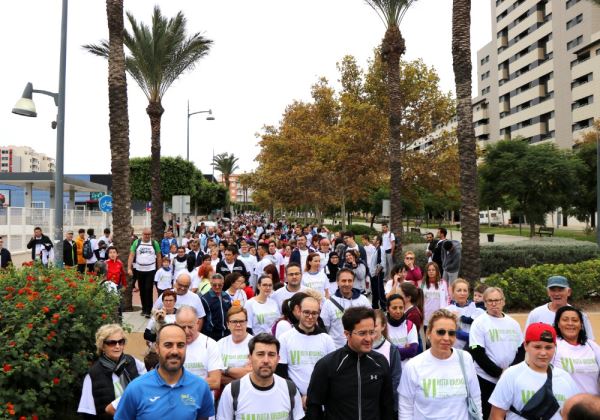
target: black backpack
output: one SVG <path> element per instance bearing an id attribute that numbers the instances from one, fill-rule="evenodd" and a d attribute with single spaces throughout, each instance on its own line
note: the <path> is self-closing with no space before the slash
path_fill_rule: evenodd
<path id="1" fill-rule="evenodd" d="M 240 391 L 240 383 L 241 379 L 238 379 L 231 382 L 232 405 L 233 411 L 233 419 L 235 420 L 235 417 L 238 405 L 238 399 Z M 295 406 L 295 401 L 296 387 L 294 383 L 289 379 L 285 379 L 287 384 L 290 401 L 291 406 L 289 415 L 289 419 L 293 419 L 293 413 Z"/>
<path id="2" fill-rule="evenodd" d="M 90 239 L 88 239 L 84 241 L 82 249 L 82 254 L 83 258 L 87 259 L 91 259 L 94 255 L 91 242 Z"/>

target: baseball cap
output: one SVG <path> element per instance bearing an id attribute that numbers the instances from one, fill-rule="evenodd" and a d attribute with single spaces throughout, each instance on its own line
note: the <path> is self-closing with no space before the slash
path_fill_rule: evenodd
<path id="1" fill-rule="evenodd" d="M 552 276 L 548 278 L 547 283 L 547 288 L 555 287 L 570 288 L 569 282 L 566 277 L 557 275 L 556 276 Z"/>
<path id="2" fill-rule="evenodd" d="M 543 323 L 534 323 L 529 325 L 526 331 L 525 336 L 525 342 L 527 343 L 533 341 L 541 341 L 556 344 L 556 332 L 553 327 L 548 324 Z"/>

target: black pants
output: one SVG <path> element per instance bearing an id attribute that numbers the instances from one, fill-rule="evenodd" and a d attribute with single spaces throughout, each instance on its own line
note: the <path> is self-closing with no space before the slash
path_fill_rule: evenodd
<path id="1" fill-rule="evenodd" d="M 372 299 L 372 305 L 373 309 L 379 309 L 381 306 L 381 309 L 385 310 L 387 305 L 386 304 L 385 294 L 384 287 L 384 275 L 383 271 L 376 275 L 371 279 Z"/>
<path id="2" fill-rule="evenodd" d="M 153 293 L 154 279 L 156 270 L 146 271 L 139 271 L 135 270 L 135 275 L 138 285 L 140 292 L 140 296 L 142 307 L 142 312 L 145 314 L 150 314 L 152 309 L 153 303 Z"/>
<path id="3" fill-rule="evenodd" d="M 477 378 L 480 386 L 481 394 L 482 409 L 483 413 L 483 419 L 488 419 L 490 415 L 491 410 L 491 406 L 489 402 L 489 399 L 495 388 L 496 384 L 488 381 L 482 378 L 478 374 Z"/>
<path id="4" fill-rule="evenodd" d="M 77 271 L 83 274 L 85 273 L 86 264 L 77 264 Z"/>

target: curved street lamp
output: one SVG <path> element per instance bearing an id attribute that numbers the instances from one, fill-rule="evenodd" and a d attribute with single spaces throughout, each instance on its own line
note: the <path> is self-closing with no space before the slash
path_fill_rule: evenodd
<path id="1" fill-rule="evenodd" d="M 191 116 L 194 115 L 204 113 L 208 113 L 206 120 L 212 121 L 216 119 L 215 118 L 212 114 L 212 110 L 211 109 L 207 110 L 194 112 L 190 113 L 189 108 L 189 101 L 188 99 L 187 106 L 187 132 L 186 153 L 186 160 L 189 161 L 189 121 Z"/>

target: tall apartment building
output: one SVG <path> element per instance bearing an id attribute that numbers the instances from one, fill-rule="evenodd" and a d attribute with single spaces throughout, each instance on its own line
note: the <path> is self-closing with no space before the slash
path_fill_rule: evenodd
<path id="1" fill-rule="evenodd" d="M 49 157 L 44 154 L 35 152 L 31 147 L 25 146 L 0 146 L 0 173 L 13 172 L 54 172 L 55 168 L 55 160 Z"/>
<path id="2" fill-rule="evenodd" d="M 253 190 L 250 188 L 244 188 L 240 182 L 240 174 L 231 174 L 229 177 L 230 183 L 229 190 L 231 203 L 253 203 L 252 196 Z M 220 183 L 225 185 L 225 181 L 222 175 L 221 176 Z"/>
<path id="3" fill-rule="evenodd" d="M 476 138 L 483 146 L 488 141 L 521 137 L 530 143 L 553 142 L 560 148 L 571 148 L 574 140 L 600 116 L 600 7 L 587 0 L 492 0 L 492 41 L 477 52 L 477 61 L 478 94 L 473 101 L 473 118 Z"/>

